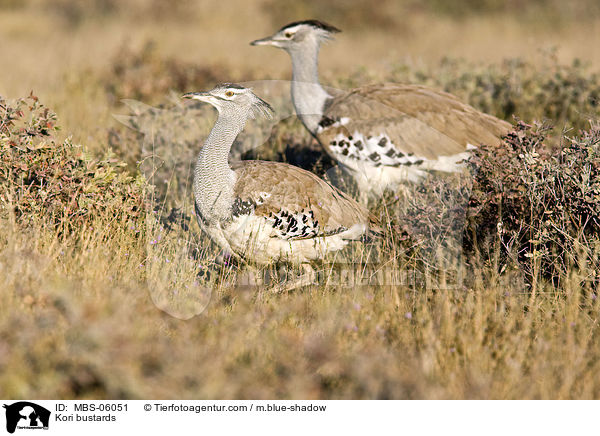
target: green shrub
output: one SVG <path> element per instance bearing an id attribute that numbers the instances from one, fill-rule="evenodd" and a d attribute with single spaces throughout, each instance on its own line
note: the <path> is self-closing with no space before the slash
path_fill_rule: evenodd
<path id="1" fill-rule="evenodd" d="M 555 279 L 565 276 L 571 267 L 580 262 L 597 263 L 596 255 L 600 238 L 600 129 L 594 126 L 575 138 L 564 138 L 568 142 L 562 147 L 549 147 L 543 143 L 549 126 L 539 124 L 532 126 L 518 121 L 515 131 L 508 134 L 500 147 L 482 146 L 475 150 L 469 164 L 476 174 L 469 209 L 471 220 L 467 241 L 470 248 L 485 252 L 485 247 L 494 247 L 494 239 L 500 240 L 503 253 L 512 255 L 525 267 L 527 273 L 533 278 L 539 273 Z M 487 256 L 494 256 L 488 249 Z"/>
<path id="2" fill-rule="evenodd" d="M 99 161 L 86 156 L 81 147 L 73 144 L 68 139 L 61 143 L 54 137 L 57 130 L 55 114 L 41 104 L 33 94 L 26 98 L 10 103 L 0 97 L 0 197 L 0 215 L 7 217 L 12 216 L 19 222 L 25 224 L 32 221 L 43 220 L 45 224 L 67 233 L 99 217 L 105 217 L 111 220 L 122 219 L 128 220 L 141 218 L 144 204 L 144 187 L 142 178 L 133 178 L 120 168 L 124 165 L 110 153 Z"/>
<path id="3" fill-rule="evenodd" d="M 140 50 L 125 46 L 117 53 L 111 63 L 111 70 L 103 79 L 104 86 L 114 103 L 124 98 L 141 100 L 147 103 L 156 103 L 158 98 L 163 99 L 170 91 L 185 92 L 211 88 L 225 78 L 234 81 L 227 69 L 219 65 L 202 66 L 194 63 L 181 61 L 174 58 L 161 56 L 157 50 L 154 42 L 148 40 Z"/>

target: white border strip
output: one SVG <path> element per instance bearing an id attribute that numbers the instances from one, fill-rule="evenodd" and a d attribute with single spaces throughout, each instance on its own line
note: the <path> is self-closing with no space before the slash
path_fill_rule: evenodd
<path id="1" fill-rule="evenodd" d="M 39 431 L 22 427 L 15 430 L 14 435 L 78 435 L 137 434 L 150 435 L 183 434 L 293 435 L 322 434 L 362 435 L 399 434 L 475 435 L 538 434 L 580 434 L 597 432 L 596 420 L 599 403 L 589 401 L 347 401 L 195 401 L 163 400 L 117 401 L 30 401 L 51 411 L 48 429 Z M 0 435 L 6 434 L 6 411 L 2 410 Z M 18 400 L 0 401 L 9 407 Z M 19 424 L 29 424 L 23 418 Z M 26 414 L 33 409 L 25 409 Z"/>

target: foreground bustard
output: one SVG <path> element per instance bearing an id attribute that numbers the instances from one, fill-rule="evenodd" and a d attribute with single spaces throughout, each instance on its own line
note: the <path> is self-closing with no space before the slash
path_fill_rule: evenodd
<path id="1" fill-rule="evenodd" d="M 271 36 L 251 42 L 252 45 L 269 45 L 281 48 L 288 52 L 292 61 L 292 73 L 291 94 L 294 107 L 303 124 L 320 143 L 329 155 L 354 177 L 363 198 L 367 196 L 381 196 L 386 188 L 396 189 L 401 181 L 418 181 L 429 171 L 455 172 L 461 168 L 461 163 L 468 155 L 468 150 L 483 143 L 494 145 L 500 144 L 500 137 L 510 130 L 511 124 L 478 111 L 450 94 L 419 85 L 382 84 L 360 87 L 347 92 L 336 92 L 333 97 L 320 84 L 318 78 L 318 57 L 320 45 L 339 29 L 315 19 L 288 24 Z"/>
<path id="2" fill-rule="evenodd" d="M 232 255 L 259 264 L 286 262 L 300 264 L 322 258 L 329 252 L 340 250 L 351 240 L 360 239 L 375 227 L 375 220 L 366 209 L 349 197 L 308 171 L 284 163 L 261 161 L 242 161 L 229 165 L 228 158 L 231 146 L 236 137 L 242 130 L 247 120 L 259 114 L 270 115 L 272 110 L 270 105 L 255 95 L 251 90 L 235 84 L 222 84 L 207 92 L 195 92 L 184 94 L 185 98 L 194 99 L 211 104 L 218 110 L 218 118 L 199 154 L 195 168 L 193 185 L 196 213 L 200 226 L 215 242 Z"/>

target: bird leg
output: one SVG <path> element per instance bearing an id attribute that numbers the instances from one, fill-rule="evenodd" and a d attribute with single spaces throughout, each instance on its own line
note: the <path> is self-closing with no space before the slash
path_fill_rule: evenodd
<path id="1" fill-rule="evenodd" d="M 288 292 L 300 288 L 317 284 L 316 280 L 317 276 L 316 272 L 310 264 L 305 263 L 301 264 L 302 274 L 290 281 L 288 280 L 287 274 L 283 281 L 268 289 L 268 293 L 275 293 L 273 294 Z"/>

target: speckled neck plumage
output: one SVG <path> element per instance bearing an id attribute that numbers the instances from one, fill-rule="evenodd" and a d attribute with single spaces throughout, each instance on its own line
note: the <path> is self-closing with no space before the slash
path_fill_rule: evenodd
<path id="1" fill-rule="evenodd" d="M 202 215 L 202 220 L 213 221 L 228 218 L 231 212 L 231 207 L 233 203 L 233 196 L 235 181 L 235 174 L 228 165 L 228 156 L 233 142 L 243 128 L 247 117 L 234 117 L 224 116 L 220 114 L 216 122 L 204 144 L 197 160 L 194 173 L 194 192 L 197 209 Z"/>
<path id="2" fill-rule="evenodd" d="M 324 109 L 325 103 L 330 96 L 319 83 L 318 74 L 318 58 L 320 45 L 320 41 L 315 38 L 313 40 L 304 42 L 303 46 L 289 51 L 292 62 L 292 82 L 291 87 L 292 101 L 297 114 L 305 126 L 311 133 L 315 134 Z"/>

